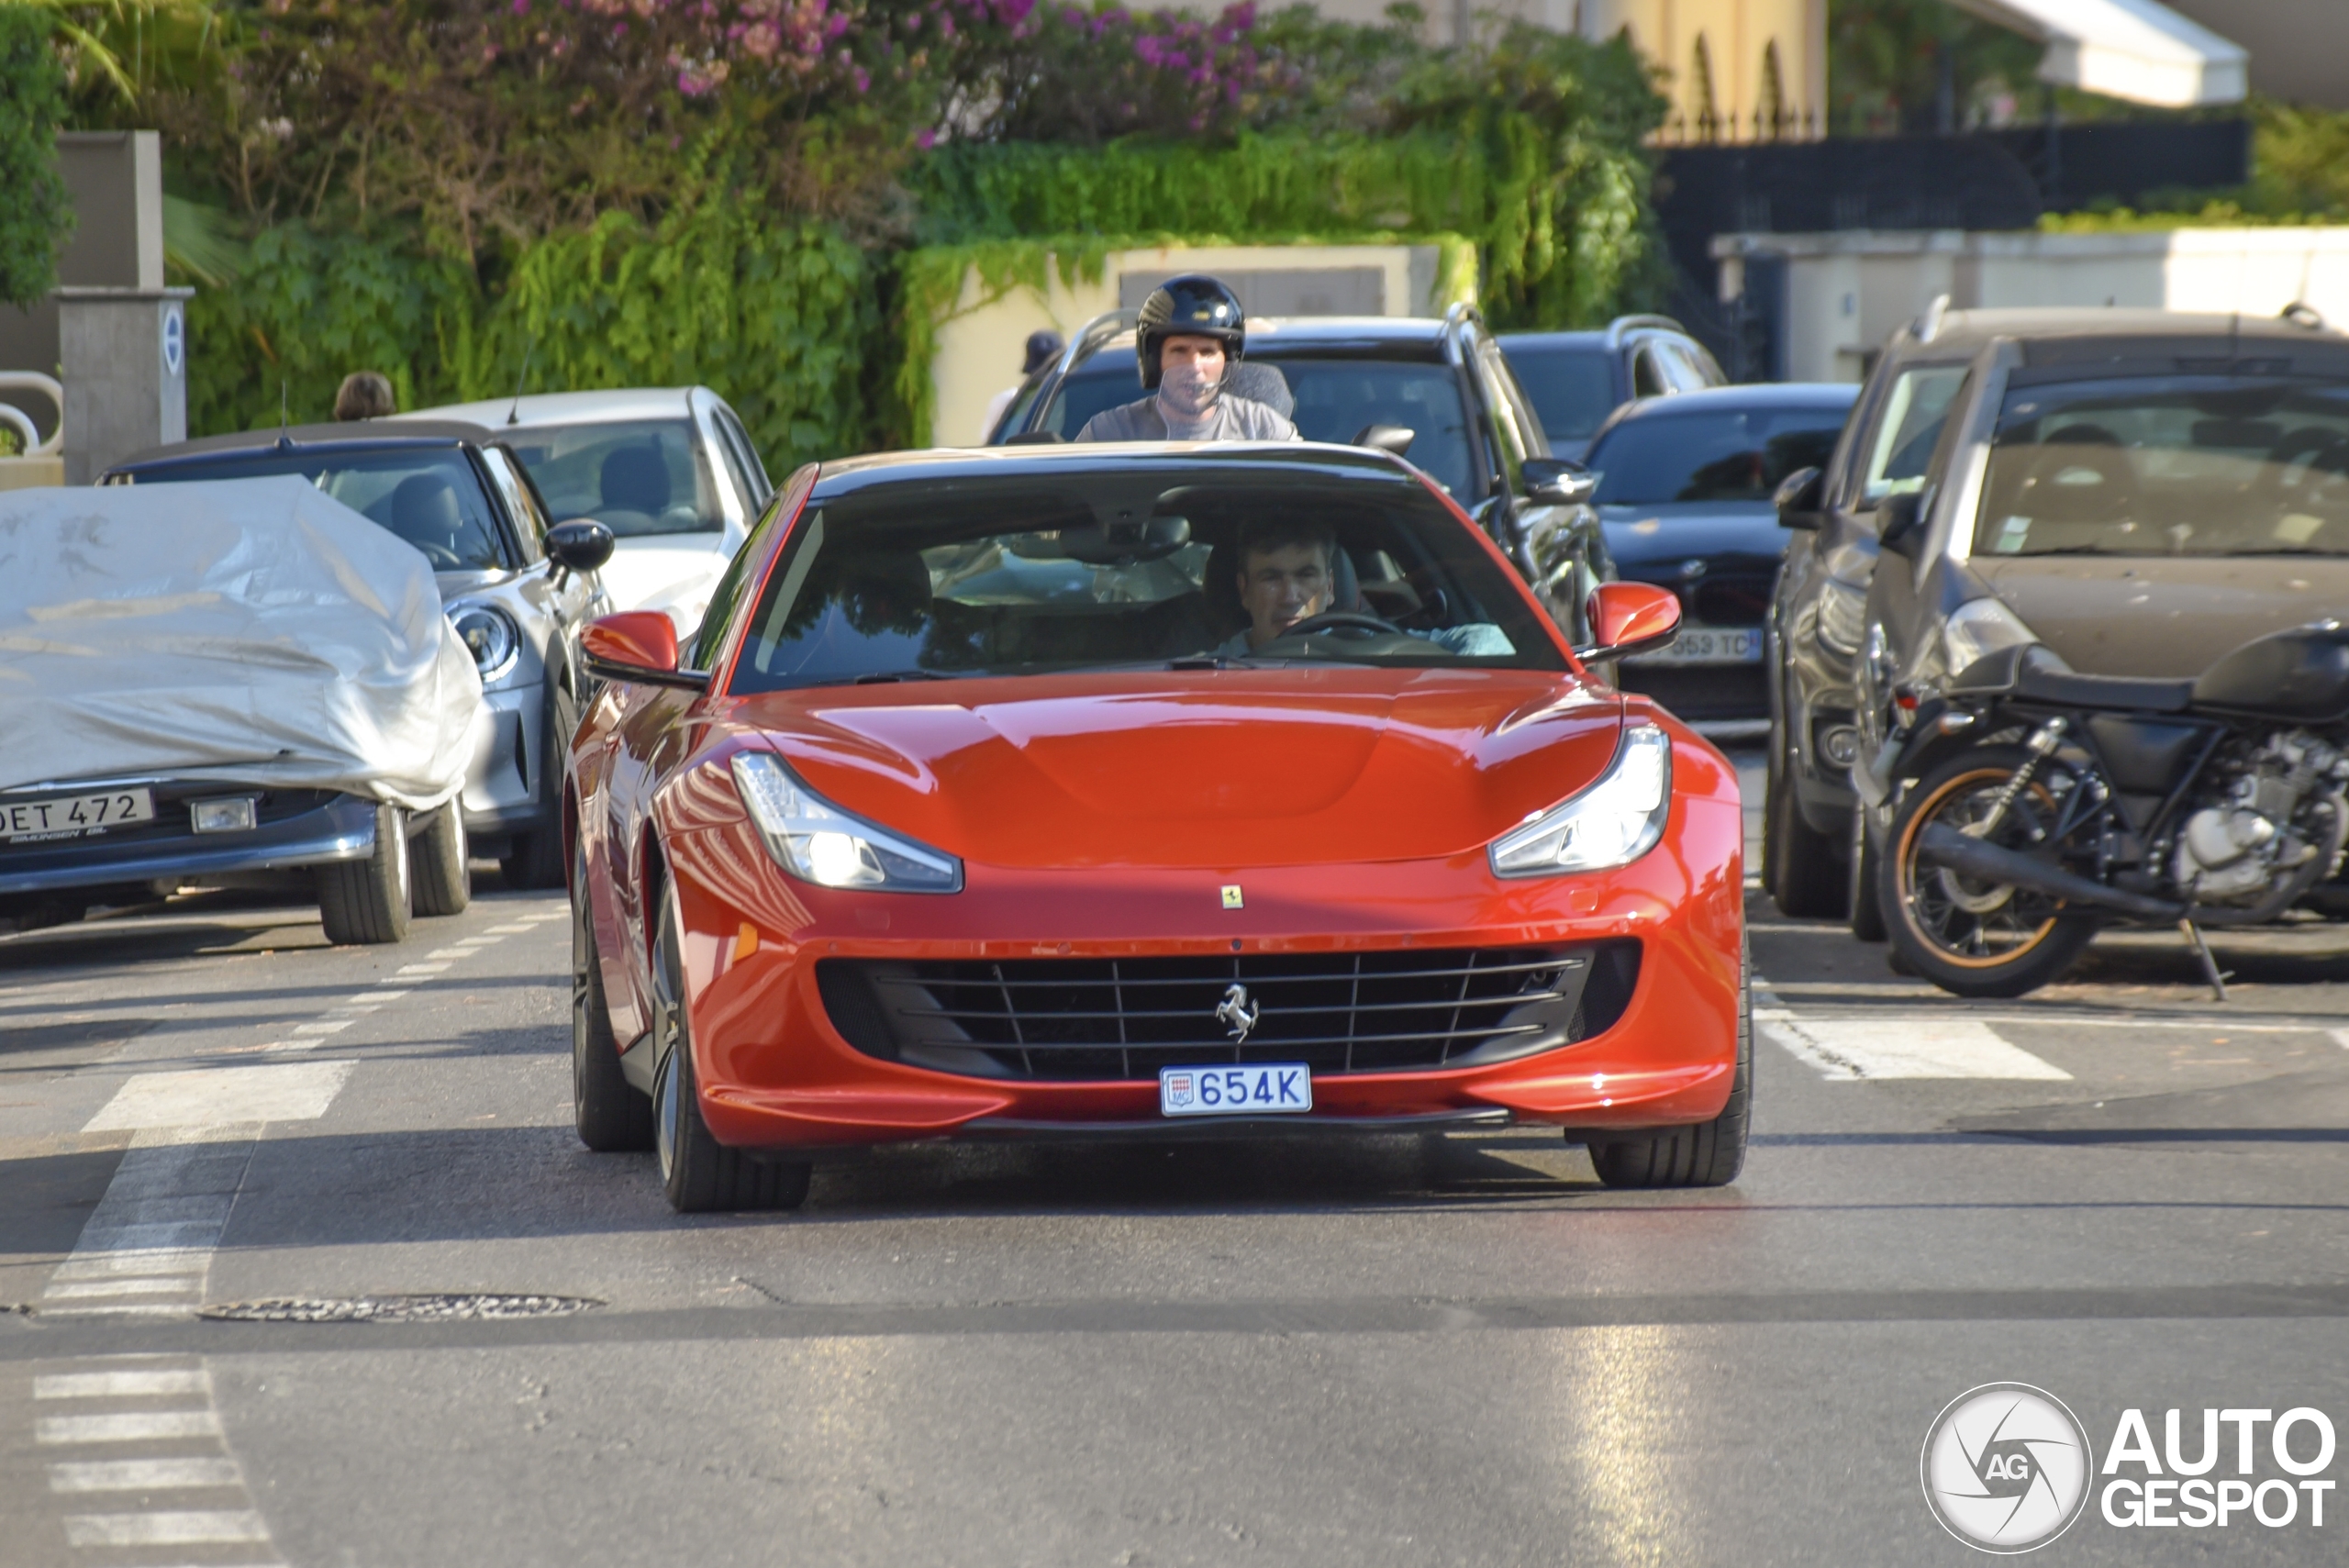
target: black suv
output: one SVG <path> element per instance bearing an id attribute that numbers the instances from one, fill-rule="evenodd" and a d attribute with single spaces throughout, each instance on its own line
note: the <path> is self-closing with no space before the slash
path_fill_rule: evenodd
<path id="1" fill-rule="evenodd" d="M 1581 462 L 1593 438 L 1612 411 L 1628 402 L 1727 384 L 1727 379 L 1714 357 L 1676 321 L 1663 316 L 1638 315 L 1618 317 L 1602 330 L 1506 334 L 1497 340 L 1509 365 L 1532 403 L 1554 454 Z"/>
<path id="2" fill-rule="evenodd" d="M 1246 363 L 1277 369 L 1294 406 L 1286 411 L 1306 440 L 1355 445 L 1378 425 L 1412 431 L 1406 458 L 1448 492 L 1532 580 L 1559 624 L 1576 642 L 1586 641 L 1583 607 L 1590 588 L 1612 576 L 1595 514 L 1586 506 L 1560 500 L 1547 471 L 1558 469 L 1538 417 L 1496 340 L 1473 308 L 1457 305 L 1443 317 L 1311 317 L 1249 319 Z M 992 434 L 992 444 L 1072 439 L 1097 413 L 1142 397 L 1134 350 L 1134 310 L 1108 313 L 1085 326 L 1056 362 L 1029 380 Z"/>

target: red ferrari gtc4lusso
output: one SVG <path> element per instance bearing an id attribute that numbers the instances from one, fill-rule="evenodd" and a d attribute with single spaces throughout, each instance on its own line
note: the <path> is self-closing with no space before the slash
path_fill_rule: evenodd
<path id="1" fill-rule="evenodd" d="M 1613 1185 L 1720 1184 L 1741 1167 L 1751 1091 L 1738 786 L 1721 755 L 1665 713 L 1610 688 L 1583 663 L 1668 640 L 1678 608 L 1660 589 L 1610 583 L 1592 594 L 1593 648 L 1570 649 L 1503 557 L 1436 485 L 1381 451 L 1293 445 L 1026 447 L 882 456 L 803 469 L 778 496 L 716 590 L 705 626 L 682 651 L 661 614 L 610 616 L 585 633 L 590 666 L 607 681 L 574 739 L 570 780 L 577 1129 L 593 1150 L 654 1147 L 668 1197 L 680 1209 L 792 1207 L 828 1151 L 941 1138 L 1439 1131 L 1530 1122 L 1561 1127 Z"/>

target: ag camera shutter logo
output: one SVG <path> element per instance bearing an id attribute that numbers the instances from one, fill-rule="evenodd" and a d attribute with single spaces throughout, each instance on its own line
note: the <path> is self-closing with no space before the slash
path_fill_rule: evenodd
<path id="1" fill-rule="evenodd" d="M 2017 1383 L 1995 1383 L 1966 1390 L 1943 1410 L 1930 1428 L 1920 1454 L 1920 1474 L 1926 1500 L 1937 1521 L 1959 1540 L 1993 1554 L 2017 1554 L 2036 1550 L 2061 1536 L 2082 1514 L 2091 1487 L 2093 1457 L 2086 1429 L 2066 1406 L 2045 1390 Z"/>

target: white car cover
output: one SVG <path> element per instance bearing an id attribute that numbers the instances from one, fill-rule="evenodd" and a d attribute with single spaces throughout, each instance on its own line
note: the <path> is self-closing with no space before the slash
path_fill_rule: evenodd
<path id="1" fill-rule="evenodd" d="M 336 790 L 421 811 L 438 806 L 463 785 L 475 724 L 485 723 L 476 664 L 444 615 L 433 572 L 421 552 L 295 476 L 261 479 L 0 492 L 0 787 L 136 776 L 217 777 L 221 782 Z"/>

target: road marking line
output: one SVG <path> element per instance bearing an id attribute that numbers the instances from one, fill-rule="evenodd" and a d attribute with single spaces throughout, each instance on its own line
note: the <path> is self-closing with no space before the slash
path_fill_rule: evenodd
<path id="1" fill-rule="evenodd" d="M 453 960 L 472 956 L 472 949 L 458 947 L 451 947 L 434 951 L 425 954 L 428 960 Z"/>
<path id="2" fill-rule="evenodd" d="M 1775 1019 L 1756 1026 L 1772 1040 L 1831 1081 L 1904 1079 L 1969 1079 L 2070 1081 L 2072 1074 L 2008 1042 L 1987 1026 L 1967 1019 L 1910 1023 L 1892 1030 L 1873 1020 Z"/>
<path id="3" fill-rule="evenodd" d="M 132 1546 L 265 1541 L 270 1538 L 258 1512 L 250 1510 L 206 1510 L 126 1514 L 68 1516 L 64 1521 L 70 1545 L 130 1547 Z"/>
<path id="4" fill-rule="evenodd" d="M 239 1467 L 234 1459 L 173 1458 L 128 1461 L 60 1462 L 49 1466 L 50 1483 L 52 1492 L 68 1493 L 241 1486 L 244 1481 Z"/>
<path id="5" fill-rule="evenodd" d="M 395 976 L 429 975 L 442 973 L 451 966 L 447 962 L 417 963 L 403 966 L 395 972 Z"/>
<path id="6" fill-rule="evenodd" d="M 116 1276 L 128 1274 L 157 1274 L 179 1271 L 201 1271 L 208 1265 L 211 1249 L 153 1250 L 128 1250 L 86 1254 L 75 1253 L 60 1265 L 51 1277 L 56 1280 Z"/>
<path id="7" fill-rule="evenodd" d="M 518 922 L 488 927 L 487 931 L 502 934 L 528 934 L 536 929 L 535 922 Z"/>
<path id="8" fill-rule="evenodd" d="M 34 1399 L 105 1398 L 161 1396 L 209 1395 L 212 1389 L 207 1371 L 198 1368 L 161 1371 L 136 1371 L 50 1374 L 35 1377 Z"/>
<path id="9" fill-rule="evenodd" d="M 2327 1031 L 2335 1042 L 2344 1049 L 2349 1049 L 2349 1029 L 2333 1029 Z"/>
<path id="10" fill-rule="evenodd" d="M 41 1417 L 36 1423 L 36 1441 L 50 1445 L 138 1441 L 222 1436 L 218 1417 L 212 1409 L 164 1412 L 130 1412 L 91 1416 Z"/>
<path id="11" fill-rule="evenodd" d="M 84 1126 L 84 1132 L 95 1131 L 315 1119 L 323 1115 L 356 1063 L 341 1061 L 199 1069 L 135 1075 L 125 1083 L 111 1101 Z"/>
<path id="12" fill-rule="evenodd" d="M 412 994 L 409 989 L 395 990 L 377 990 L 355 995 L 349 1002 L 340 1005 L 346 1007 L 364 1007 L 371 1010 L 385 1003 L 405 997 Z"/>
<path id="13" fill-rule="evenodd" d="M 356 1019 L 331 1019 L 309 1022 L 296 1026 L 293 1033 L 297 1037 L 318 1036 L 322 1037 L 337 1033 L 352 1026 Z"/>
<path id="14" fill-rule="evenodd" d="M 174 1278 L 132 1278 L 83 1282 L 51 1282 L 45 1294 L 48 1299 L 87 1298 L 144 1295 L 162 1295 L 200 1291 L 203 1284 L 201 1276 L 184 1276 Z"/>

